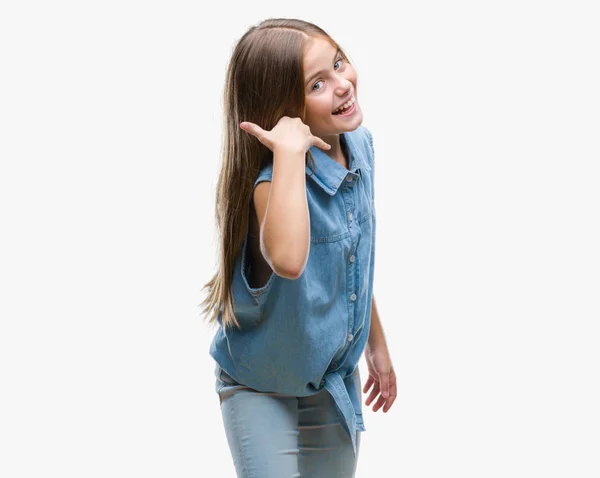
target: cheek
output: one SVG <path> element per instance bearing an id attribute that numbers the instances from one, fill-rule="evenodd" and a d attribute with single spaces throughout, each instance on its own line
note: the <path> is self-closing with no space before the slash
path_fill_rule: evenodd
<path id="1" fill-rule="evenodd" d="M 306 101 L 306 114 L 307 118 L 318 118 L 323 116 L 323 115 L 331 112 L 331 103 L 322 100 L 320 101 L 318 100 Z"/>
<path id="2" fill-rule="evenodd" d="M 355 85 L 356 85 L 357 77 L 355 68 L 349 67 L 347 71 L 347 75 L 346 78 Z"/>

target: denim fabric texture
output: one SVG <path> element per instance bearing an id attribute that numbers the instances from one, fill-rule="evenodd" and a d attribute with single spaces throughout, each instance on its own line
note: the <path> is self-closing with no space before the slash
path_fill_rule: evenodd
<path id="1" fill-rule="evenodd" d="M 372 135 L 362 124 L 358 129 L 340 135 L 342 143 L 347 147 L 349 171 L 315 146 L 310 148 L 316 167 L 314 172 L 306 165 L 306 191 L 310 217 L 310 252 L 304 271 L 296 280 L 290 280 L 272 273 L 265 285 L 259 288 L 251 288 L 248 281 L 247 235 L 236 259 L 232 284 L 234 312 L 242 328 L 225 331 L 218 316 L 219 326 L 210 346 L 210 354 L 222 370 L 235 381 L 258 391 L 301 397 L 313 396 L 325 389 L 331 394 L 337 409 L 339 419 L 352 443 L 355 456 L 357 451 L 356 431 L 365 431 L 362 413 L 361 390 L 355 388 L 352 378 L 369 336 L 374 270 L 376 220 L 374 202 L 374 152 Z M 268 160 L 262 167 L 253 185 L 272 180 L 273 162 Z"/>

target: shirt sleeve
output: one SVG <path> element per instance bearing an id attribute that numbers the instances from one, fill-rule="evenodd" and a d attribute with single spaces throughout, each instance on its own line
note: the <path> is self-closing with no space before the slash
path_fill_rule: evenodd
<path id="1" fill-rule="evenodd" d="M 256 180 L 255 179 L 253 190 L 254 190 L 259 183 L 265 181 L 272 181 L 273 166 L 272 162 L 270 162 L 263 166 L 259 172 L 259 173 Z"/>

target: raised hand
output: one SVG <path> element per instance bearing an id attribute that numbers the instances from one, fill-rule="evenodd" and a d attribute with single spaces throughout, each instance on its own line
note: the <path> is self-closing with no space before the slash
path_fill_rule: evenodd
<path id="1" fill-rule="evenodd" d="M 244 121 L 240 125 L 241 129 L 256 137 L 259 141 L 273 152 L 277 149 L 281 149 L 287 151 L 304 153 L 313 145 L 324 150 L 328 150 L 332 147 L 320 138 L 312 135 L 309 127 L 298 117 L 294 118 L 283 116 L 278 122 L 272 130 L 268 131 L 253 123 Z"/>

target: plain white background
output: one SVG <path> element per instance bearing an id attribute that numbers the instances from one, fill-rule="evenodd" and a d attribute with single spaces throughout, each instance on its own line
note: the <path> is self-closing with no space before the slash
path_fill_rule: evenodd
<path id="1" fill-rule="evenodd" d="M 382 476 L 412 478 L 598 477 L 600 473 L 600 333 L 600 143 L 600 45 L 599 16 L 592 1 L 414 2 L 296 2 L 284 7 L 281 2 L 119 2 L 3 2 L 0 11 L 0 244 L 0 475 L 4 477 L 235 477 L 214 387 L 214 363 L 208 352 L 213 333 L 200 314 L 201 289 L 215 269 L 214 193 L 220 164 L 221 100 L 225 70 L 233 45 L 250 26 L 268 17 L 298 17 L 320 25 L 345 47 L 359 74 L 358 97 L 376 148 L 376 204 L 378 219 L 375 294 L 398 379 L 399 396 L 387 415 L 364 406 L 366 431 L 363 435 L 357 478 Z M 364 357 L 359 365 L 365 381 Z"/>

